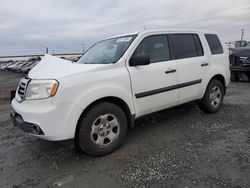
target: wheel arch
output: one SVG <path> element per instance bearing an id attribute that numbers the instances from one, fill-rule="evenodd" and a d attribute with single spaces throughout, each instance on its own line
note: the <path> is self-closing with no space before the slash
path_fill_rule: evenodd
<path id="1" fill-rule="evenodd" d="M 82 112 L 77 122 L 76 128 L 75 131 L 75 136 L 78 130 L 79 126 L 79 125 L 86 112 L 90 109 L 95 105 L 98 103 L 103 102 L 109 102 L 115 104 L 121 108 L 125 114 L 127 118 L 129 128 L 134 126 L 135 115 L 130 113 L 132 112 L 131 111 L 128 105 L 125 101 L 120 98 L 112 96 L 108 96 L 110 97 L 104 97 L 96 100 L 88 105 Z"/>
<path id="2" fill-rule="evenodd" d="M 225 77 L 221 74 L 217 74 L 215 75 L 210 79 L 209 83 L 212 82 L 210 81 L 214 79 L 219 81 L 223 84 L 224 90 L 224 95 L 226 92 L 226 88 L 227 90 L 226 85 L 226 81 Z"/>

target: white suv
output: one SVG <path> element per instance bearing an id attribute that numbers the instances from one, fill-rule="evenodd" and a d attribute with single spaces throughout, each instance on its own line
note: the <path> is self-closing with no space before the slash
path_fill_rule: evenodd
<path id="1" fill-rule="evenodd" d="M 135 119 L 144 115 L 191 101 L 198 101 L 201 110 L 208 113 L 212 113 L 218 111 L 222 104 L 230 76 L 228 53 L 226 48 L 215 33 L 207 31 L 169 30 L 159 30 L 155 31 L 145 31 L 138 33 L 114 37 L 98 42 L 91 48 L 75 63 L 48 55 L 44 57 L 40 63 L 31 70 L 27 76 L 21 80 L 12 103 L 11 115 L 14 125 L 31 134 L 47 140 L 61 140 L 74 138 L 77 145 L 89 155 L 100 156 L 114 151 L 122 144 L 128 128 L 134 125 Z"/>

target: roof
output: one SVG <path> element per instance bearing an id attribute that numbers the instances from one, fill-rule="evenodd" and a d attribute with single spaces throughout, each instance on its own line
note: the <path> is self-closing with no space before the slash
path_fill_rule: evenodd
<path id="1" fill-rule="evenodd" d="M 121 37 L 125 36 L 136 35 L 143 35 L 153 33 L 162 33 L 160 32 L 165 33 L 163 32 L 170 33 L 174 32 L 183 33 L 204 33 L 217 34 L 216 32 L 211 30 L 197 29 L 146 29 L 148 30 L 144 30 L 130 33 L 126 33 L 110 37 L 106 38 L 105 40 L 113 38 Z"/>
<path id="2" fill-rule="evenodd" d="M 143 34 L 151 33 L 160 32 L 164 32 L 168 33 L 177 32 L 181 32 L 185 33 L 186 32 L 190 33 L 192 32 L 199 33 L 197 32 L 202 33 L 215 33 L 215 32 L 210 30 L 194 29 L 176 29 L 172 28 L 174 29 L 157 29 L 145 30 L 138 33 Z"/>

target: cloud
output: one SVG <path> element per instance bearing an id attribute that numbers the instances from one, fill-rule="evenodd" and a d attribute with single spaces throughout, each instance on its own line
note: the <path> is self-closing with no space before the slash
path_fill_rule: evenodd
<path id="1" fill-rule="evenodd" d="M 121 1 L 115 0 L 106 0 L 102 1 L 94 0 L 90 1 L 82 0 L 45 0 L 41 1 L 37 0 L 0 0 L 0 54 L 13 53 L 18 53 L 22 51 L 41 51 L 47 46 L 58 51 L 80 51 L 83 42 L 88 46 L 100 39 L 114 35 L 142 30 L 145 26 L 147 29 L 164 28 L 198 28 L 215 30 L 221 33 L 225 40 L 238 40 L 240 37 L 240 29 L 246 28 L 246 38 L 250 40 L 250 4 L 250 0 L 240 0 L 236 1 L 232 0 L 209 0 L 177 0 L 173 1 L 169 0 L 159 0 L 155 1 L 151 0 L 136 1 L 132 0 Z"/>

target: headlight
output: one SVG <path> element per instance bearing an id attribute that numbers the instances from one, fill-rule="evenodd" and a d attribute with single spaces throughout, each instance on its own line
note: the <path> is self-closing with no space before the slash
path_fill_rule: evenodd
<path id="1" fill-rule="evenodd" d="M 29 100 L 36 99 L 43 99 L 51 97 L 55 95 L 58 88 L 59 84 L 56 80 L 31 80 L 28 85 L 25 96 L 25 99 Z"/>

